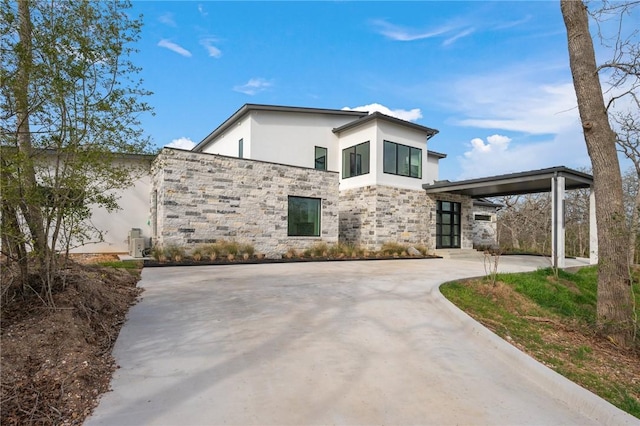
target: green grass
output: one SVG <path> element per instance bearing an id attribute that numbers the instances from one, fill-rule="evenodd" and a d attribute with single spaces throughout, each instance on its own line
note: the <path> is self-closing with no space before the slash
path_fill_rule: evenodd
<path id="1" fill-rule="evenodd" d="M 94 265 L 102 267 L 107 267 L 119 269 L 125 269 L 130 275 L 140 278 L 143 265 L 143 261 L 109 261 L 107 262 L 99 262 Z"/>
<path id="2" fill-rule="evenodd" d="M 448 283 L 440 287 L 442 293 L 457 306 L 504 338 L 508 337 L 521 346 L 531 355 L 573 381 L 597 394 L 628 413 L 640 418 L 640 386 L 629 377 L 621 380 L 601 371 L 601 362 L 598 356 L 599 345 L 591 345 L 595 330 L 597 294 L 597 267 L 585 267 L 574 273 L 558 271 L 557 277 L 551 268 L 520 274 L 498 274 L 495 287 L 489 280 L 483 279 Z M 552 337 L 563 327 L 582 333 L 592 339 L 568 341 Z M 640 285 L 634 284 L 637 314 L 640 318 Z M 574 343 L 578 341 L 587 343 Z"/>
<path id="3" fill-rule="evenodd" d="M 97 265 L 104 267 L 108 267 L 126 269 L 142 269 L 142 261 L 109 261 L 107 262 L 98 262 Z"/>
<path id="4" fill-rule="evenodd" d="M 557 280 L 551 268 L 542 269 L 526 274 L 500 274 L 497 279 L 505 283 L 512 285 L 517 292 L 523 294 L 541 307 L 565 318 L 577 318 L 595 325 L 596 308 L 597 270 L 593 267 L 583 268 L 574 274 L 559 270 Z"/>

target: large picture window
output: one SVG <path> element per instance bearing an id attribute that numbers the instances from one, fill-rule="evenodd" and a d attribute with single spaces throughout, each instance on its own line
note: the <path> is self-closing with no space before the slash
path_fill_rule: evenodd
<path id="1" fill-rule="evenodd" d="M 370 145 L 368 141 L 360 144 L 347 148 L 342 151 L 342 177 L 347 178 L 361 175 L 369 173 L 370 153 Z"/>
<path id="2" fill-rule="evenodd" d="M 320 170 L 327 170 L 327 148 L 315 146 L 315 169 Z"/>
<path id="3" fill-rule="evenodd" d="M 321 200 L 317 198 L 310 198 L 290 196 L 288 198 L 288 236 L 320 236 Z"/>
<path id="4" fill-rule="evenodd" d="M 384 173 L 392 174 L 417 178 L 422 178 L 422 149 L 407 146 L 388 141 L 384 141 L 383 162 L 383 169 Z"/>

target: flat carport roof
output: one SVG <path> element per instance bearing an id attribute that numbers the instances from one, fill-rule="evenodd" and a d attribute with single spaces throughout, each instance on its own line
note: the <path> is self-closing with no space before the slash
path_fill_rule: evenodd
<path id="1" fill-rule="evenodd" d="M 441 193 L 445 192 L 469 196 L 473 198 L 492 197 L 533 193 L 548 192 L 552 191 L 552 177 L 565 177 L 565 190 L 588 188 L 593 184 L 593 177 L 588 174 L 567 168 L 563 166 L 555 167 L 531 171 L 494 176 L 453 182 L 447 181 L 437 181 L 433 184 L 424 184 L 423 187 L 427 193 Z"/>

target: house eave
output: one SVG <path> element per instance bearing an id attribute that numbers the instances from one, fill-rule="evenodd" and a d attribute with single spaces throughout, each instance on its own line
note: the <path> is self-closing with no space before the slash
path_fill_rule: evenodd
<path id="1" fill-rule="evenodd" d="M 593 176 L 562 166 L 550 168 L 502 175 L 454 182 L 443 181 L 422 185 L 428 194 L 445 192 L 469 196 L 473 198 L 478 198 L 546 192 L 551 192 L 551 178 L 560 176 L 565 178 L 565 186 L 567 190 L 589 188 L 593 183 Z"/>
<path id="2" fill-rule="evenodd" d="M 321 114 L 338 115 L 356 117 L 366 116 L 367 112 L 347 110 L 343 110 L 316 108 L 300 107 L 257 104 L 245 104 L 195 146 L 191 151 L 199 152 L 210 142 L 216 138 L 238 122 L 246 115 L 253 111 L 285 112 L 292 113 L 308 113 Z"/>
<path id="3" fill-rule="evenodd" d="M 435 135 L 440 131 L 428 127 L 406 121 L 377 112 L 372 113 L 367 115 L 344 125 L 333 129 L 333 133 L 337 134 L 358 127 L 375 120 L 382 120 L 425 133 L 427 136 L 427 140 Z"/>

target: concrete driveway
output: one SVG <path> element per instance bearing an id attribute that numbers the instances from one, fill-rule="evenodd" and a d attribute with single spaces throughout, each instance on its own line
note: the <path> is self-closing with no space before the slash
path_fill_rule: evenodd
<path id="1" fill-rule="evenodd" d="M 439 284 L 456 278 L 484 275 L 484 268 L 480 260 L 408 260 L 336 262 L 157 268 L 144 268 L 140 285 L 146 289 L 142 302 L 132 308 L 113 351 L 119 366 L 112 381 L 113 392 L 105 394 L 87 425 L 329 425 L 408 425 L 423 424 L 446 425 L 540 425 L 637 424 L 634 418 L 552 372 L 487 331 L 447 302 L 438 291 Z M 503 257 L 499 263 L 503 272 L 529 271 L 546 262 L 543 258 Z"/>

